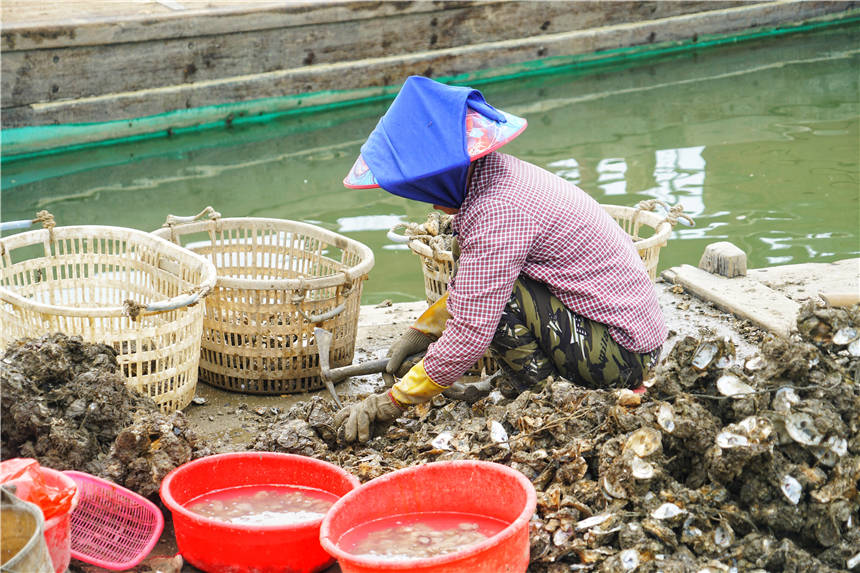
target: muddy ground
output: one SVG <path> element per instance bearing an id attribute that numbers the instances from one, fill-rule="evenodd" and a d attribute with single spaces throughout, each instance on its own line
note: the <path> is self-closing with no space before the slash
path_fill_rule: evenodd
<path id="1" fill-rule="evenodd" d="M 472 404 L 438 397 L 431 406 L 415 408 L 365 446 L 343 446 L 330 428 L 333 403 L 326 392 L 291 396 L 254 396 L 229 393 L 200 383 L 196 403 L 171 416 L 159 414 L 150 401 L 126 394 L 111 365 L 111 350 L 59 337 L 23 342 L 9 350 L 0 365 L 3 384 L 3 458 L 26 454 L 59 469 L 80 469 L 108 477 L 156 500 L 159 479 L 174 466 L 205 454 L 251 449 L 299 453 L 333 461 L 365 481 L 401 467 L 445 459 L 485 459 L 509 465 L 529 476 L 538 491 L 538 509 L 530 526 L 532 572 L 591 571 L 860 571 L 860 496 L 860 359 L 847 349 L 860 330 L 860 308 L 840 310 L 806 307 L 799 321 L 799 334 L 789 341 L 777 339 L 666 284 L 657 285 L 671 334 L 647 394 L 584 390 L 563 379 L 547 380 L 543 387 L 509 400 L 496 391 Z M 388 345 L 417 317 L 424 304 L 362 307 L 355 362 L 383 356 Z M 160 543 L 137 571 L 177 569 L 163 559 L 176 553 L 169 519 Z M 343 400 L 350 401 L 382 387 L 381 377 L 372 374 L 337 385 Z M 72 571 L 98 571 L 94 567 L 73 561 Z M 197 571 L 186 563 L 181 571 Z"/>

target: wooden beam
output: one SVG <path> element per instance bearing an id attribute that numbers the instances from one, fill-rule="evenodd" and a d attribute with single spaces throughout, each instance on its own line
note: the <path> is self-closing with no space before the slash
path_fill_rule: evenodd
<path id="1" fill-rule="evenodd" d="M 683 265 L 665 270 L 660 276 L 668 282 L 682 286 L 697 297 L 709 302 L 724 310 L 749 321 L 781 337 L 787 337 L 796 330 L 796 322 L 800 305 L 776 291 L 749 277 L 728 278 L 711 274 L 690 265 Z"/>

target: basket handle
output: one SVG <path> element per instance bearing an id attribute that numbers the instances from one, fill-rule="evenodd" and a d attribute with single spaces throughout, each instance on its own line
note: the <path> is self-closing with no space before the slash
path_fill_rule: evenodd
<path id="1" fill-rule="evenodd" d="M 41 222 L 44 228 L 51 229 L 56 226 L 53 215 L 46 210 L 38 212 L 35 219 L 29 220 L 21 220 L 4 222 L 0 223 L 0 232 L 15 230 L 27 229 L 37 222 Z"/>
<path id="2" fill-rule="evenodd" d="M 154 302 L 146 305 L 139 304 L 130 299 L 126 299 L 123 303 L 123 310 L 125 314 L 135 321 L 140 314 L 155 314 L 192 306 L 198 303 L 200 299 L 209 294 L 210 289 L 199 287 L 188 293 L 184 293 L 166 300 Z"/>
<path id="3" fill-rule="evenodd" d="M 404 244 L 409 242 L 410 238 L 404 235 L 397 234 L 394 230 L 406 226 L 402 222 L 389 229 L 386 235 L 388 239 L 395 243 Z"/>
<path id="4" fill-rule="evenodd" d="M 346 309 L 346 303 L 343 303 L 323 313 L 317 314 L 309 313 L 311 314 L 306 313 L 301 307 L 301 302 L 297 302 L 297 310 L 302 317 L 310 323 L 320 323 L 333 318 Z"/>
<path id="5" fill-rule="evenodd" d="M 692 217 L 683 213 L 683 205 L 677 204 L 670 208 L 663 222 L 668 222 L 673 228 L 678 222 L 679 218 L 686 220 L 689 226 L 695 226 L 695 222 Z"/>

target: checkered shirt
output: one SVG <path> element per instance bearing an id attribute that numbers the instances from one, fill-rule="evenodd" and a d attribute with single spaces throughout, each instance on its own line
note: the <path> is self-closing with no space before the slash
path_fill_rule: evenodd
<path id="1" fill-rule="evenodd" d="M 475 363 L 489 346 L 518 276 L 522 274 L 544 283 L 573 312 L 608 326 L 614 340 L 632 352 L 645 353 L 660 347 L 668 335 L 654 287 L 629 236 L 595 200 L 573 184 L 545 170 L 511 156 L 495 152 L 477 161 L 466 197 L 453 222 L 461 251 L 458 271 L 448 286 L 448 309 L 451 316 L 441 337 L 429 347 L 424 360 L 426 372 L 436 384 L 450 385 Z"/>

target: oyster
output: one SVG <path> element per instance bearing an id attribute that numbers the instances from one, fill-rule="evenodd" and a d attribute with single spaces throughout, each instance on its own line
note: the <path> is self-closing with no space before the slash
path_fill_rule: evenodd
<path id="1" fill-rule="evenodd" d="M 632 474 L 635 478 L 645 480 L 653 478 L 655 474 L 655 470 L 653 465 L 637 456 L 633 458 L 630 464 Z"/>
<path id="2" fill-rule="evenodd" d="M 622 551 L 619 555 L 619 559 L 621 567 L 624 571 L 633 571 L 639 566 L 640 560 L 638 551 L 634 549 L 629 549 Z"/>
<path id="3" fill-rule="evenodd" d="M 625 451 L 630 450 L 637 456 L 641 458 L 649 456 L 660 449 L 661 445 L 661 433 L 654 429 L 649 427 L 643 427 L 633 432 L 626 441 L 624 448 Z"/>
<path id="4" fill-rule="evenodd" d="M 453 437 L 453 433 L 445 431 L 440 433 L 432 440 L 431 444 L 435 449 L 442 450 L 451 450 L 450 443 Z"/>
<path id="5" fill-rule="evenodd" d="M 653 511 L 651 512 L 651 516 L 656 519 L 661 520 L 672 519 L 687 512 L 675 504 L 674 503 L 666 502 L 661 505 Z"/>
<path id="6" fill-rule="evenodd" d="M 745 395 L 749 395 L 755 392 L 754 388 L 748 384 L 744 382 L 737 376 L 733 374 L 725 374 L 717 380 L 716 385 L 718 390 L 722 395 L 732 397 L 744 397 Z"/>
<path id="7" fill-rule="evenodd" d="M 742 435 L 727 431 L 723 431 L 716 435 L 716 444 L 723 449 L 728 449 L 742 447 L 746 447 L 750 445 L 750 443 L 747 437 Z"/>
<path id="8" fill-rule="evenodd" d="M 786 497 L 793 505 L 797 505 L 799 503 L 803 489 L 799 481 L 790 475 L 784 475 L 781 481 L 780 488 Z"/>
<path id="9" fill-rule="evenodd" d="M 501 444 L 502 447 L 509 448 L 508 439 L 508 435 L 502 424 L 495 420 L 491 420 L 489 424 L 490 434 L 491 440 L 495 443 Z"/>
<path id="10" fill-rule="evenodd" d="M 734 533 L 731 527 L 726 523 L 722 523 L 716 527 L 713 532 L 713 541 L 716 546 L 726 550 L 734 541 Z"/>
<path id="11" fill-rule="evenodd" d="M 773 399 L 772 406 L 775 411 L 786 414 L 790 412 L 792 406 L 796 405 L 801 402 L 799 397 L 793 388 L 787 387 L 782 387 L 777 390 Z"/>
<path id="12" fill-rule="evenodd" d="M 766 367 L 767 363 L 765 359 L 761 355 L 757 354 L 747 358 L 744 363 L 744 370 L 748 372 L 753 372 L 761 370 Z"/>
<path id="13" fill-rule="evenodd" d="M 705 370 L 715 362 L 719 354 L 719 347 L 713 342 L 707 341 L 700 344 L 694 353 L 691 363 L 694 369 L 701 371 Z"/>
<path id="14" fill-rule="evenodd" d="M 845 327 L 837 331 L 832 338 L 832 343 L 841 346 L 846 345 L 858 338 L 858 331 L 852 327 Z"/>
<path id="15" fill-rule="evenodd" d="M 791 438 L 797 442 L 809 446 L 816 446 L 820 444 L 823 438 L 821 434 L 817 429 L 813 418 L 809 414 L 802 412 L 787 414 L 785 421 L 785 428 Z"/>
<path id="16" fill-rule="evenodd" d="M 581 531 L 601 524 L 613 517 L 613 513 L 602 513 L 590 517 L 577 522 L 575 527 L 576 531 Z"/>
<path id="17" fill-rule="evenodd" d="M 671 434 L 675 428 L 674 412 L 672 406 L 669 404 L 665 403 L 660 405 L 656 416 L 658 424 L 662 429 Z"/>

